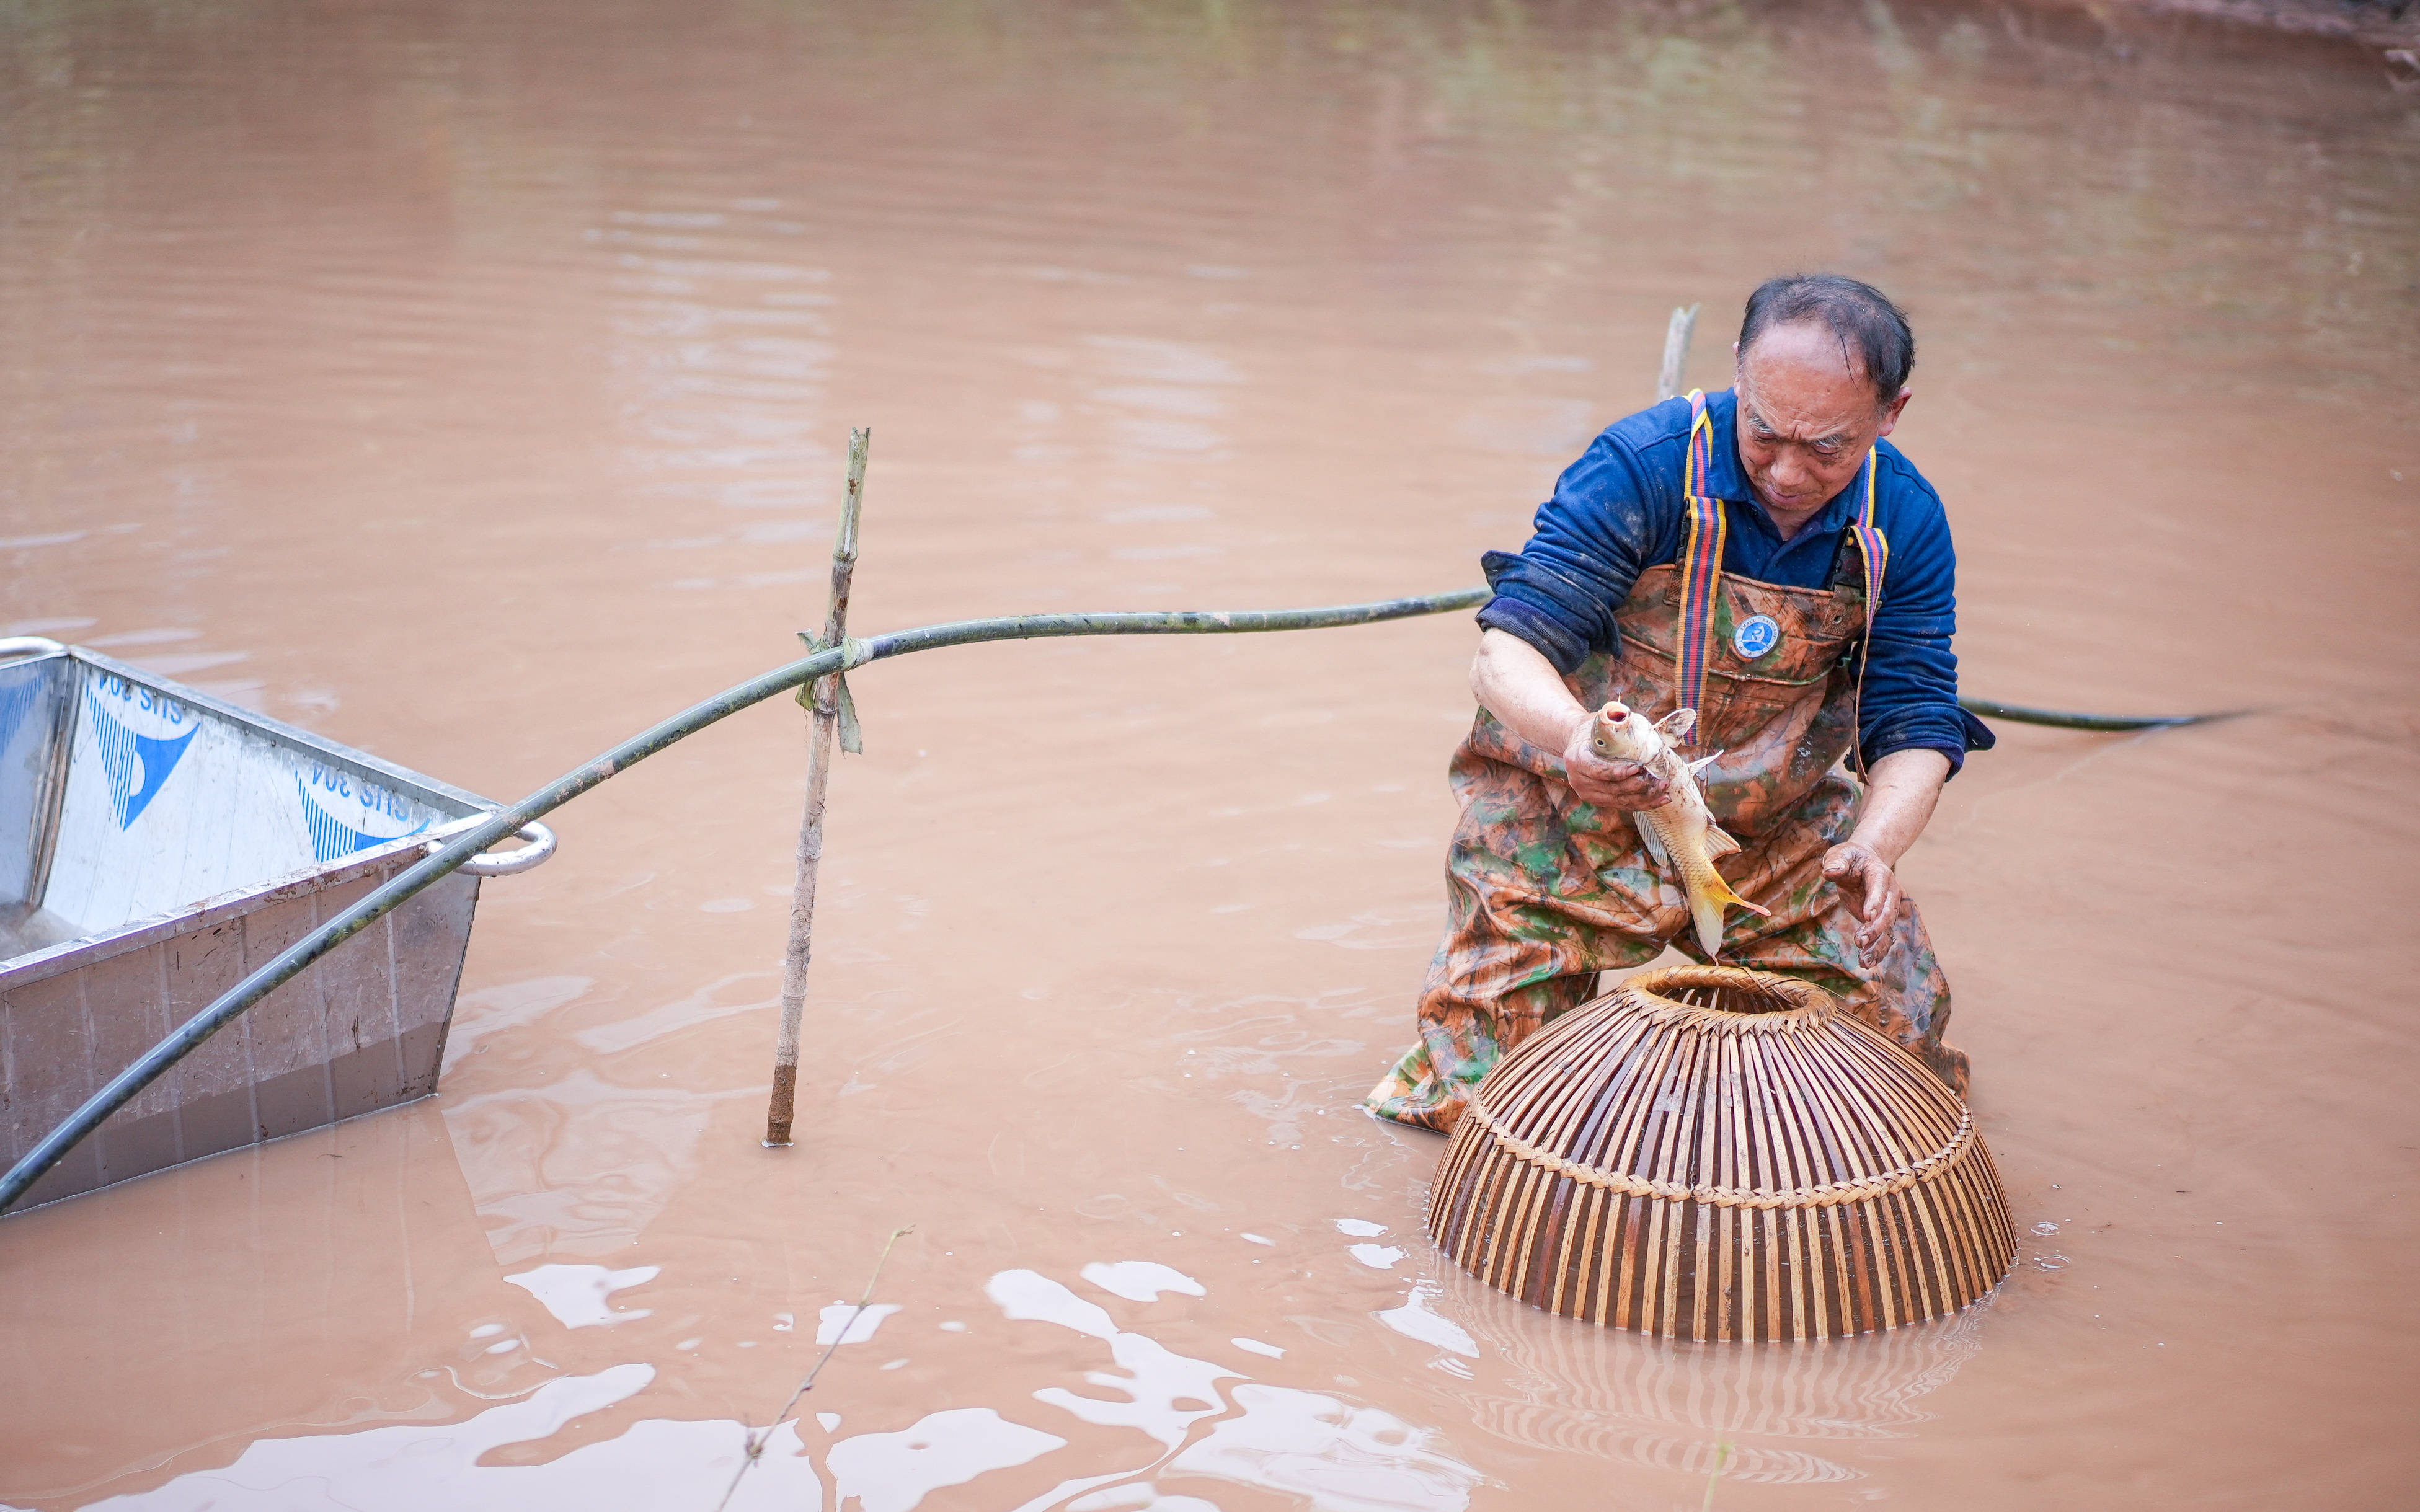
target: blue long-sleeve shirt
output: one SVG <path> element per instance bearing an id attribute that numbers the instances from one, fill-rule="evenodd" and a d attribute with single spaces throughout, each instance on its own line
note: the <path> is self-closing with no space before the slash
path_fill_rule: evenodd
<path id="1" fill-rule="evenodd" d="M 1629 417 L 1607 428 L 1559 479 L 1554 494 L 1536 513 L 1533 536 L 1518 555 L 1490 552 L 1482 560 L 1496 595 L 1479 613 L 1480 624 L 1518 636 L 1567 674 L 1591 653 L 1619 651 L 1616 616 L 1641 571 L 1678 561 L 1688 517 L 1683 478 L 1691 418 L 1688 401 L 1676 398 Z M 1955 552 L 1937 491 L 1885 440 L 1877 447 L 1876 522 L 1891 548 L 1865 675 L 1859 738 L 1867 764 L 1908 748 L 1940 749 L 1957 772 L 1967 750 L 1991 748 L 1993 733 L 1958 706 L 1955 656 Z M 1755 497 L 1737 453 L 1735 394 L 1725 390 L 1707 396 L 1714 436 L 1709 492 L 1724 501 L 1728 525 L 1723 572 L 1781 586 L 1828 588 L 1844 531 L 1863 502 L 1860 478 L 1785 543 Z"/>

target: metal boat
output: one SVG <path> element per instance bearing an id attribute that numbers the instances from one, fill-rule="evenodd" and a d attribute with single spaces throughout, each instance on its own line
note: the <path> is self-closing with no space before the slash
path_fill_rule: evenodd
<path id="1" fill-rule="evenodd" d="M 82 648 L 23 636 L 0 640 L 0 1167 L 14 1162 L 123 1067 L 245 975 L 442 841 L 499 807 L 489 800 Z M 35 1186 L 21 1206 L 31 1206 L 418 1098 L 434 1091 L 482 877 L 527 870 L 551 854 L 553 836 L 532 824 L 520 849 L 475 858 L 283 986 L 122 1108 Z"/>

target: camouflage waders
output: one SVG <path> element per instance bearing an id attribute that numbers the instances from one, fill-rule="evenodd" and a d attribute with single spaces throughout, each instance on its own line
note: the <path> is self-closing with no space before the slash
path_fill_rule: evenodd
<path id="1" fill-rule="evenodd" d="M 1619 614 L 1620 656 L 1592 655 L 1564 681 L 1584 708 L 1618 700 L 1654 717 L 1680 706 L 1683 679 L 1702 687 L 1690 757 L 1723 752 L 1699 778 L 1713 814 L 1745 849 L 1719 864 L 1734 891 L 1773 912 L 1768 920 L 1733 908 L 1726 918 L 1725 961 L 1809 980 L 1835 993 L 1963 1093 L 1968 1058 L 1941 1039 L 1951 1010 L 1947 988 L 1916 908 L 1903 899 L 1875 961 L 1860 960 L 1853 907 L 1821 873 L 1824 853 L 1853 831 L 1862 789 L 1835 764 L 1852 752 L 1857 727 L 1855 647 L 1869 621 L 1865 582 L 1881 579 L 1886 549 L 1868 520 L 1847 532 L 1830 590 L 1791 588 L 1717 574 L 1722 530 L 1718 502 L 1694 499 L 1693 540 L 1682 562 L 1643 572 Z M 1420 1039 L 1367 1098 L 1370 1110 L 1391 1120 L 1450 1132 L 1466 1096 L 1503 1054 L 1551 1018 L 1594 995 L 1598 971 L 1645 964 L 1668 946 L 1701 961 L 1683 893 L 1649 857 L 1629 813 L 1589 806 L 1569 788 L 1559 755 L 1527 744 L 1482 709 L 1449 769 L 1463 811 L 1449 856 L 1450 931 L 1431 966 L 1417 1010 Z"/>

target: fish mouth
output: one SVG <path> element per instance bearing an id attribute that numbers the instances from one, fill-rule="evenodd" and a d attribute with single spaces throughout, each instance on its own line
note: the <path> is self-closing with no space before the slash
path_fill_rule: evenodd
<path id="1" fill-rule="evenodd" d="M 1626 719 L 1632 712 L 1627 706 L 1618 701 L 1609 701 L 1603 708 L 1601 712 L 1604 716 L 1616 721 Z"/>

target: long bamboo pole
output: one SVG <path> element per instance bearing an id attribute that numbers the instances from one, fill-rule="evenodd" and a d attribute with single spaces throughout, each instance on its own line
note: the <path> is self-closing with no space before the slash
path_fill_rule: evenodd
<path id="1" fill-rule="evenodd" d="M 804 1003 L 808 977 L 830 766 L 841 721 L 844 676 L 836 671 L 813 682 L 808 739 L 809 779 L 799 844 L 781 997 L 781 1017 L 765 1144 L 774 1149 L 790 1146 Z M 845 495 L 833 549 L 828 611 L 821 639 L 811 650 L 843 647 L 858 544 L 858 528 L 870 440 L 870 426 L 852 430 Z"/>
<path id="2" fill-rule="evenodd" d="M 1492 595 L 1485 586 L 1453 592 L 1346 606 L 1279 610 L 1080 613 L 1005 617 L 947 623 L 845 641 L 737 685 L 665 719 L 443 841 L 432 841 L 424 859 L 407 867 L 256 969 L 116 1075 L 0 1176 L 0 1211 L 8 1208 L 79 1142 L 192 1051 L 331 950 L 488 847 L 690 734 L 772 696 L 873 661 L 944 648 L 1001 640 L 1112 635 L 1249 634 L 1361 625 L 1479 607 Z"/>
<path id="3" fill-rule="evenodd" d="M 874 637 L 814 654 L 724 690 L 634 735 L 510 805 L 429 846 L 424 858 L 402 870 L 253 971 L 120 1072 L 0 1175 L 0 1212 L 18 1200 L 68 1152 L 187 1055 L 312 964 L 480 852 L 683 738 L 765 700 L 830 674 L 897 656 L 1000 640 L 1111 635 L 1249 634 L 1360 625 L 1480 607 L 1493 595 L 1487 587 L 1473 587 L 1450 593 L 1345 606 L 1274 611 L 1079 613 L 995 618 L 934 625 Z M 2105 717 L 2018 708 L 1962 698 L 1978 712 L 2026 722 L 2073 724 L 2089 719 L 2093 729 L 2134 730 L 2204 722 L 2235 715 Z"/>

